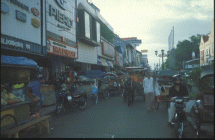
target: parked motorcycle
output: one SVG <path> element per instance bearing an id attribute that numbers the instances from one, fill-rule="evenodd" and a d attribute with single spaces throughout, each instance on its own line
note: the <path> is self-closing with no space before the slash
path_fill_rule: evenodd
<path id="1" fill-rule="evenodd" d="M 64 107 L 65 110 L 65 107 L 71 108 L 72 107 L 79 107 L 80 109 L 84 109 L 86 107 L 87 103 L 87 94 L 85 93 L 79 93 L 78 95 L 74 95 L 75 87 L 75 86 L 73 83 L 70 88 L 70 90 L 66 90 L 66 88 L 62 88 L 60 94 L 59 92 L 59 96 L 56 107 L 56 114 L 59 114 Z"/>
<path id="2" fill-rule="evenodd" d="M 185 112 L 185 108 L 186 106 L 185 102 L 189 101 L 189 97 L 180 97 L 176 96 L 173 101 L 175 102 L 176 111 L 175 115 L 174 124 L 175 137 L 178 138 L 182 138 L 183 136 L 184 128 L 186 120 Z"/>

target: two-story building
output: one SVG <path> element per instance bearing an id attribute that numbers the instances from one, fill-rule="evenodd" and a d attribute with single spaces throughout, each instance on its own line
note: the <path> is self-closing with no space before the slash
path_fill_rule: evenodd
<path id="1" fill-rule="evenodd" d="M 214 65 L 214 19 L 212 22 L 211 33 L 207 36 L 203 36 L 202 35 L 199 49 L 200 51 L 200 67 L 206 68 L 207 67 L 213 67 Z"/>

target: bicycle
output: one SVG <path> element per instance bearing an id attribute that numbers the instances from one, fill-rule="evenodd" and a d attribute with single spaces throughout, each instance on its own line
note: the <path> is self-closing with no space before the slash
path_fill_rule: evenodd
<path id="1" fill-rule="evenodd" d="M 93 101 L 97 106 L 98 102 L 98 94 L 96 93 L 92 94 L 90 94 L 88 95 L 88 99 L 93 100 Z"/>

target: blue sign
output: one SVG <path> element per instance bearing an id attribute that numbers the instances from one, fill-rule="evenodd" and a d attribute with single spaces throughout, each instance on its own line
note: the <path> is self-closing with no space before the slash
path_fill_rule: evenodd
<path id="1" fill-rule="evenodd" d="M 24 13 L 20 11 L 16 10 L 16 19 L 22 21 L 22 22 L 26 22 L 26 16 L 28 16 Z"/>
<path id="2" fill-rule="evenodd" d="M 5 13 L 9 13 L 10 12 L 9 8 L 5 3 L 1 2 L 1 12 Z"/>

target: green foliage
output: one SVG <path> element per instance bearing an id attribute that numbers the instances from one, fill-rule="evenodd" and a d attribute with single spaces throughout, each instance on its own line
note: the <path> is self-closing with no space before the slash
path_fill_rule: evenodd
<path id="1" fill-rule="evenodd" d="M 197 58 L 198 56 L 199 58 L 199 47 L 201 39 L 202 38 L 200 37 L 205 35 L 201 35 L 197 34 L 197 36 L 194 36 L 194 35 L 189 38 L 190 40 L 179 41 L 175 50 L 175 63 L 176 69 L 182 69 L 183 67 L 183 61 L 187 61 L 192 59 L 192 52 L 195 52 Z"/>
<path id="2" fill-rule="evenodd" d="M 103 23 L 101 23 L 101 36 L 107 40 L 108 41 L 112 43 L 113 43 L 113 40 L 116 35 Z"/>

